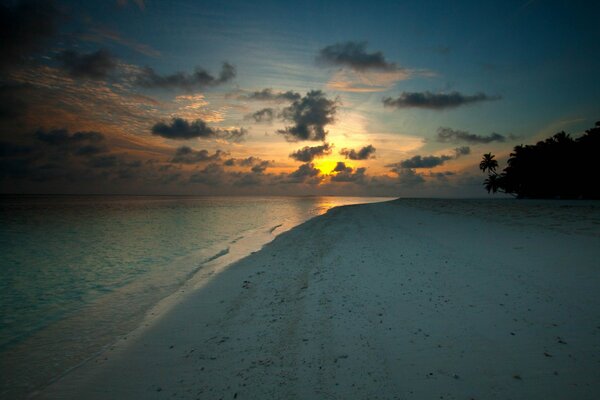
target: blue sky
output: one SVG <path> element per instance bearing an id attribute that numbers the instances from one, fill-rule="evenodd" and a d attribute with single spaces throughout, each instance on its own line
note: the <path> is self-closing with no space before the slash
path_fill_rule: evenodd
<path id="1" fill-rule="evenodd" d="M 485 196 L 477 166 L 482 153 L 493 151 L 504 161 L 515 144 L 532 143 L 562 130 L 577 136 L 594 125 L 600 114 L 599 56 L 600 31 L 596 19 L 600 7 L 590 2 L 507 1 L 499 2 L 386 2 L 312 1 L 298 2 L 98 1 L 57 1 L 42 7 L 43 2 L 4 2 L 3 14 L 24 24 L 36 16 L 18 11 L 24 5 L 47 12 L 53 28 L 38 35 L 20 33 L 17 23 L 3 36 L 23 49 L 7 48 L 18 56 L 1 69 L 4 94 L 13 105 L 26 103 L 25 110 L 0 121 L 7 170 L 3 185 L 8 192 L 111 192 L 206 194 L 338 194 L 426 196 Z M 327 134 L 307 139 L 296 134 L 306 121 L 290 116 L 294 112 L 308 112 L 323 118 L 316 124 Z M 332 146 L 310 160 L 299 161 L 289 155 L 305 147 L 317 147 L 326 143 Z M 74 143 L 90 145 L 92 136 L 71 137 L 77 132 L 97 132 L 101 134 L 88 158 L 83 158 Z M 256 100 L 251 94 L 266 89 L 275 95 L 291 91 L 300 97 Z M 57 135 L 62 128 L 62 148 L 47 146 L 35 131 Z M 412 168 L 400 167 L 416 157 L 437 157 L 437 164 Z M 362 159 L 350 159 L 342 149 L 360 150 L 370 146 L 375 149 Z M 182 82 L 200 67 L 212 80 Z M 183 146 L 195 157 L 179 163 L 176 154 Z M 175 132 L 175 118 L 187 122 L 187 133 Z M 225 62 L 235 71 L 219 80 Z M 267 109 L 269 118 L 256 119 L 252 114 Z M 452 140 L 440 140 L 441 132 L 452 132 Z M 57 163 L 57 150 L 71 155 Z M 169 126 L 170 130 L 156 128 L 160 122 Z M 307 95 L 311 91 L 320 91 L 322 97 Z M 29 146 L 31 153 L 14 150 Z"/>

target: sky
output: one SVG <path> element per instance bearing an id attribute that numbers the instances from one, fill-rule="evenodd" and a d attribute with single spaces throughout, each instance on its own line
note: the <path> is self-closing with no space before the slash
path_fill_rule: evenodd
<path id="1" fill-rule="evenodd" d="M 29 1 L 0 1 L 0 180 L 2 193 L 247 195 L 340 195 L 422 197 L 488 197 L 482 185 L 485 175 L 477 168 L 483 153 L 494 152 L 502 169 L 514 145 L 534 143 L 563 130 L 577 138 L 600 119 L 599 3 L 580 1 L 397 1 L 393 2 L 313 1 L 157 1 L 143 0 Z"/>

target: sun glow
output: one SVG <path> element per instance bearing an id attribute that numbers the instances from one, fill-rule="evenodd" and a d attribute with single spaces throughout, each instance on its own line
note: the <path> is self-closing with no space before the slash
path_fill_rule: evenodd
<path id="1" fill-rule="evenodd" d="M 344 162 L 347 167 L 355 168 L 351 165 L 346 161 L 348 160 L 328 158 L 324 158 L 322 159 L 318 159 L 314 161 L 315 168 L 319 169 L 322 175 L 331 174 L 335 168 L 338 162 Z"/>

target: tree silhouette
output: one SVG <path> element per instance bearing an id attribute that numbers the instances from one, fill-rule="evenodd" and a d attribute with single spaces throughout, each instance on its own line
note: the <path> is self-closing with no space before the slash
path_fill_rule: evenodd
<path id="1" fill-rule="evenodd" d="M 479 167 L 483 172 L 488 172 L 488 177 L 484 182 L 484 186 L 488 193 L 508 193 L 520 198 L 577 198 L 600 199 L 600 184 L 592 176 L 597 167 L 597 159 L 600 154 L 600 122 L 597 122 L 594 128 L 588 129 L 581 138 L 574 139 L 564 132 L 560 132 L 551 137 L 532 145 L 521 145 L 515 146 L 507 162 L 507 166 L 500 175 L 496 170 L 499 165 L 491 153 L 484 154 Z"/>

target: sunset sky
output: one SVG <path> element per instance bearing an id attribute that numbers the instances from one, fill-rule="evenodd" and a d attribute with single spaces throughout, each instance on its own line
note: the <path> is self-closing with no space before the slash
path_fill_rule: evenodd
<path id="1" fill-rule="evenodd" d="M 486 196 L 478 166 L 482 153 L 495 152 L 502 166 L 514 145 L 532 143 L 563 130 L 577 137 L 600 119 L 599 7 L 592 2 L 526 1 L 465 2 L 239 1 L 56 1 L 1 1 L 0 122 L 0 177 L 2 193 L 75 193 L 239 195 L 375 195 L 398 196 Z"/>

